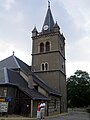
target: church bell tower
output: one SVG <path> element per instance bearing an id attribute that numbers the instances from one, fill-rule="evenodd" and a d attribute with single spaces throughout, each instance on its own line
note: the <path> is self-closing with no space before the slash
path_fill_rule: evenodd
<path id="1" fill-rule="evenodd" d="M 65 38 L 62 33 L 61 35 L 60 28 L 57 22 L 54 23 L 54 20 L 52 15 L 50 6 L 50 2 L 48 0 L 48 7 L 45 19 L 42 28 L 41 32 L 38 32 L 36 26 L 35 27 L 32 32 L 32 71 L 37 75 L 48 85 L 52 87 L 52 89 L 53 89 L 61 93 L 62 97 L 61 98 L 61 102 L 63 107 L 63 111 L 65 111 L 66 107 L 66 78 L 65 61 Z"/>

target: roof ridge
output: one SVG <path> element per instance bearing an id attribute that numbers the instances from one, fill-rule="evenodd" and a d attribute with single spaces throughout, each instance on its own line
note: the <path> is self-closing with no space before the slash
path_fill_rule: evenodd
<path id="1" fill-rule="evenodd" d="M 1 62 L 2 62 L 7 59 L 13 56 L 10 56 L 5 58 L 1 60 L 0 61 Z"/>
<path id="2" fill-rule="evenodd" d="M 5 68 L 4 66 L 4 71 L 5 83 L 9 83 L 8 75 L 7 70 L 6 66 Z"/>
<path id="3" fill-rule="evenodd" d="M 17 61 L 16 57 L 13 55 L 13 58 L 15 62 L 18 67 L 19 69 L 20 67 L 20 66 L 18 62 Z"/>
<path id="4" fill-rule="evenodd" d="M 38 76 L 34 74 L 32 75 L 37 78 L 40 82 L 46 86 L 50 91 L 47 92 L 52 93 L 54 92 L 58 94 L 60 94 L 60 93 L 52 88 L 48 85 L 47 85 L 45 81 L 44 81 Z M 46 88 L 45 90 L 47 90 Z"/>

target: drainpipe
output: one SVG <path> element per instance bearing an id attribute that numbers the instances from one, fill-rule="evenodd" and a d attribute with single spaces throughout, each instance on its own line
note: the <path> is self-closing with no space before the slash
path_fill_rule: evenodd
<path id="1" fill-rule="evenodd" d="M 31 100 L 31 117 L 33 117 L 33 100 Z"/>

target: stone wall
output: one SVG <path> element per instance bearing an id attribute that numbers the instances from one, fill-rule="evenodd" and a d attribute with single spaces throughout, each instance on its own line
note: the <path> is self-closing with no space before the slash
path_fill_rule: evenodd
<path id="1" fill-rule="evenodd" d="M 60 112 L 60 98 L 59 97 L 51 96 L 50 95 L 51 99 L 48 103 L 48 110 L 47 108 L 48 112 L 48 116 L 49 115 L 59 114 Z"/>

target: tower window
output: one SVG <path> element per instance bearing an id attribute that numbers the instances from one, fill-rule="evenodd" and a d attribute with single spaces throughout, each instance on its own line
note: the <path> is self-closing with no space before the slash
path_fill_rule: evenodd
<path id="1" fill-rule="evenodd" d="M 48 70 L 48 63 L 45 63 L 45 70 Z"/>
<path id="2" fill-rule="evenodd" d="M 41 66 L 41 70 L 43 71 L 47 71 L 49 67 L 48 63 L 42 63 Z"/>
<path id="3" fill-rule="evenodd" d="M 40 43 L 40 52 L 44 52 L 44 44 L 42 43 Z"/>
<path id="4" fill-rule="evenodd" d="M 42 63 L 41 66 L 41 70 L 44 71 L 44 63 Z"/>
<path id="5" fill-rule="evenodd" d="M 44 47 L 46 47 L 46 51 L 50 51 L 50 43 L 48 42 L 46 42 L 46 46 Z"/>

